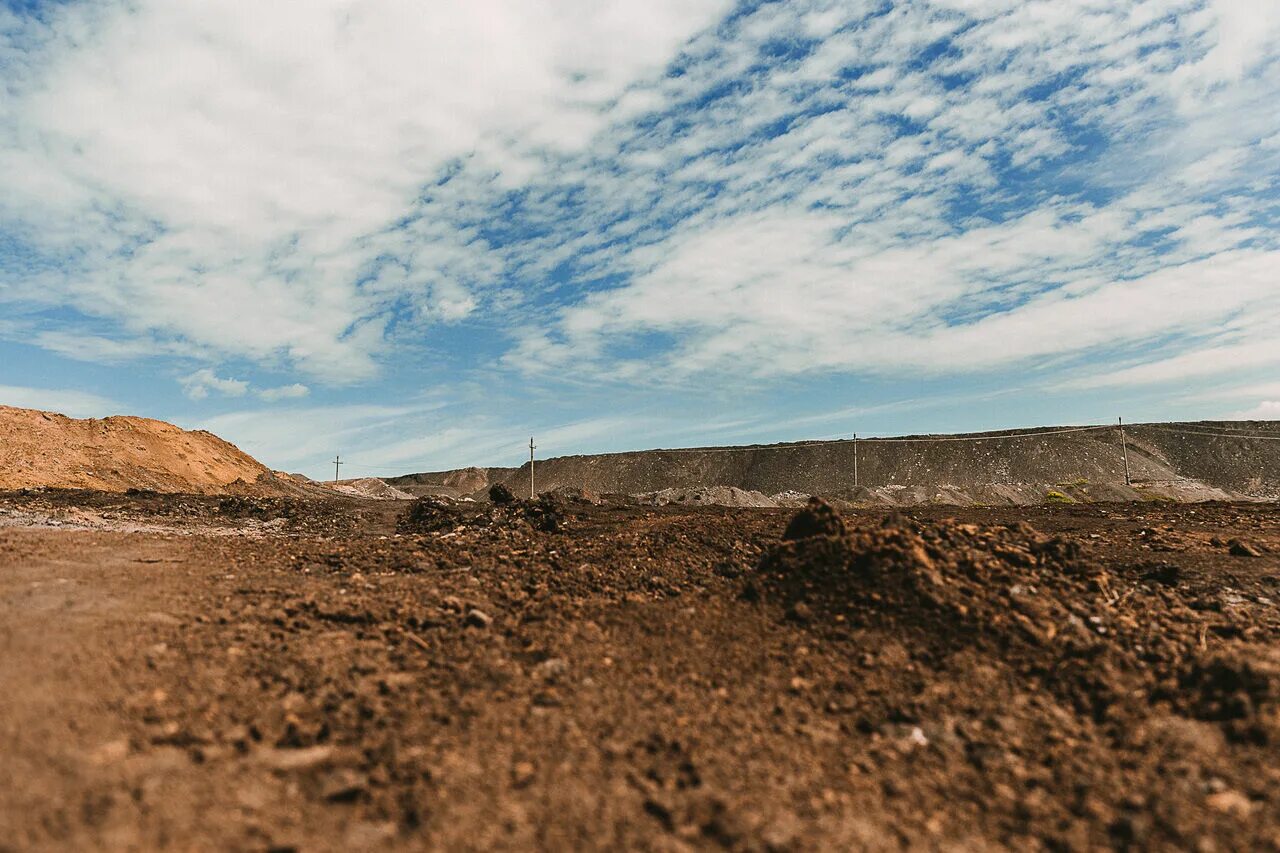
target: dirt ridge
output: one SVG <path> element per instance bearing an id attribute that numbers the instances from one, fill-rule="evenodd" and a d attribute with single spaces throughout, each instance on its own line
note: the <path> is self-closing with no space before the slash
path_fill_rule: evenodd
<path id="1" fill-rule="evenodd" d="M 539 491 L 571 486 L 601 493 L 645 493 L 671 489 L 729 487 L 771 495 L 786 492 L 835 496 L 873 504 L 912 505 L 927 503 L 1031 504 L 1049 501 L 1141 500 L 1274 499 L 1280 497 L 1280 424 L 1269 422 L 1194 422 L 1125 425 L 1131 483 L 1127 485 L 1119 429 L 1107 427 L 1064 433 L 1061 427 L 947 435 L 912 435 L 890 440 L 857 441 L 858 479 L 854 480 L 854 441 L 806 442 L 746 446 L 667 449 L 548 458 L 535 463 Z M 391 477 L 386 482 L 414 493 L 458 496 L 461 470 Z M 463 469 L 478 493 L 497 481 L 527 489 L 528 463 L 518 468 Z"/>

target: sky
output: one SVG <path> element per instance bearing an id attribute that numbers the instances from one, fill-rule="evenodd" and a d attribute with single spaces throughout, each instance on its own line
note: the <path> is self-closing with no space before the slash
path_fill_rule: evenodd
<path id="1" fill-rule="evenodd" d="M 0 0 L 0 402 L 79 415 L 139 414 L 216 432 L 275 468 L 324 476 L 341 453 L 346 477 L 521 463 L 533 434 L 541 455 L 1056 424 L 1280 416 L 1280 3 L 1264 0 L 917 0 L 911 2 L 639 0 L 279 0 Z"/>

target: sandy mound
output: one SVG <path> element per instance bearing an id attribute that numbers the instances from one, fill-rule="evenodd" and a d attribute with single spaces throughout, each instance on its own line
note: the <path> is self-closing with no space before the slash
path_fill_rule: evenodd
<path id="1" fill-rule="evenodd" d="M 343 481 L 333 484 L 328 484 L 328 487 L 338 492 L 352 496 L 388 500 L 413 500 L 414 496 L 392 486 L 380 479 L 370 477 L 353 480 Z"/>
<path id="2" fill-rule="evenodd" d="M 696 488 L 670 488 L 642 494 L 636 496 L 637 502 L 643 505 L 663 506 L 672 504 L 683 505 L 710 505 L 732 507 L 776 508 L 780 504 L 772 498 L 760 492 L 729 486 L 712 486 Z"/>
<path id="3" fill-rule="evenodd" d="M 54 413 L 0 406 L 0 489 L 51 487 L 94 489 L 119 492 L 133 488 L 165 492 L 214 493 L 227 491 L 230 486 L 276 490 L 265 484 L 275 479 L 264 465 L 213 434 L 203 431 L 186 431 L 169 423 L 145 418 L 121 416 L 98 419 L 73 419 Z"/>

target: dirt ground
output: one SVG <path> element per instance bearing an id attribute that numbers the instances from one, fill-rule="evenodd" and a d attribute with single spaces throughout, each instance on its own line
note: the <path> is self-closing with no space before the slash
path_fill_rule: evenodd
<path id="1" fill-rule="evenodd" d="M 778 510 L 597 505 L 565 501 L 457 508 L 445 504 L 35 492 L 0 495 L 0 849 L 588 849 L 881 850 L 1280 849 L 1280 516 L 1271 504 L 1077 505 L 991 509 L 922 507 L 891 518 L 878 511 Z"/>

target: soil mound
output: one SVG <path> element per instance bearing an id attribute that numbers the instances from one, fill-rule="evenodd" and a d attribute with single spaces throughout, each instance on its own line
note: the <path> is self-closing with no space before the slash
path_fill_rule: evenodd
<path id="1" fill-rule="evenodd" d="M 828 503 L 818 498 L 812 498 L 807 507 L 793 517 L 783 535 L 784 540 L 791 541 L 822 536 L 841 537 L 847 532 L 842 518 Z"/>
<path id="2" fill-rule="evenodd" d="M 571 514 L 568 503 L 557 496 L 545 494 L 534 500 L 520 500 L 513 497 L 510 501 L 485 503 L 454 501 L 443 497 L 427 496 L 417 499 L 400 516 L 397 522 L 397 532 L 410 534 L 427 534 L 453 532 L 468 528 L 504 528 L 517 527 L 549 533 L 559 533 L 566 529 Z"/>
<path id="3" fill-rule="evenodd" d="M 817 499 L 793 518 L 782 541 L 763 555 L 757 578 L 766 593 L 787 606 L 786 613 L 802 622 L 880 629 L 925 660 L 940 661 L 965 649 L 992 655 L 1024 679 L 1041 681 L 1063 700 L 1099 720 L 1141 716 L 1153 701 L 1167 701 L 1188 717 L 1221 723 L 1229 737 L 1259 743 L 1280 742 L 1280 659 L 1275 655 L 1259 659 L 1254 651 L 1204 653 L 1204 622 L 1189 606 L 1170 606 L 1178 597 L 1161 581 L 1137 582 L 1100 565 L 1078 539 L 1043 535 L 1025 521 L 996 527 L 945 520 L 919 521 L 892 514 L 876 526 L 856 527 L 845 522 L 833 508 Z M 1229 624 L 1217 629 L 1225 633 L 1248 631 Z M 752 598 L 761 592 L 751 580 L 746 588 Z"/>
<path id="4" fill-rule="evenodd" d="M 496 505 L 504 505 L 513 503 L 516 499 L 511 490 L 504 484 L 498 483 L 490 487 L 488 494 L 491 502 Z"/>
<path id="5" fill-rule="evenodd" d="M 643 505 L 664 506 L 673 504 L 684 505 L 707 505 L 746 508 L 775 508 L 780 505 L 776 500 L 758 491 L 744 489 L 732 486 L 711 486 L 695 488 L 669 488 L 636 496 L 637 502 Z"/>
<path id="6" fill-rule="evenodd" d="M 414 496 L 434 495 L 453 498 L 468 496 L 480 497 L 489 486 L 497 482 L 504 482 L 516 472 L 516 468 L 488 468 L 471 467 L 462 469 L 440 472 L 426 472 L 386 478 L 389 484 Z"/>
<path id="7" fill-rule="evenodd" d="M 561 486 L 543 494 L 563 502 L 599 506 L 607 503 L 604 498 L 589 489 L 569 486 Z"/>
<path id="8" fill-rule="evenodd" d="M 1048 643 L 1072 623 L 1082 605 L 1093 605 L 1095 613 L 1111 584 L 1109 576 L 1086 557 L 1077 542 L 1043 536 L 1026 523 L 1006 528 L 986 528 L 943 521 L 925 524 L 891 515 L 878 527 L 850 530 L 833 507 L 816 498 L 790 522 L 782 543 L 766 555 L 762 567 L 771 585 L 794 603 L 799 601 L 860 620 L 885 620 L 928 635 L 930 641 L 989 640 L 1005 647 L 1020 643 Z"/>
<path id="9" fill-rule="evenodd" d="M 44 488 L 74 488 L 121 492 L 131 489 L 209 494 L 235 491 L 273 493 L 280 491 L 269 469 L 231 444 L 206 431 L 187 431 L 168 423 L 145 418 L 120 416 L 98 419 L 75 419 L 54 413 L 0 406 L 0 489 Z"/>
<path id="10" fill-rule="evenodd" d="M 386 500 L 413 500 L 414 496 L 399 489 L 378 478 L 370 477 L 336 483 L 329 487 L 337 491 L 356 497 L 362 497 Z"/>

